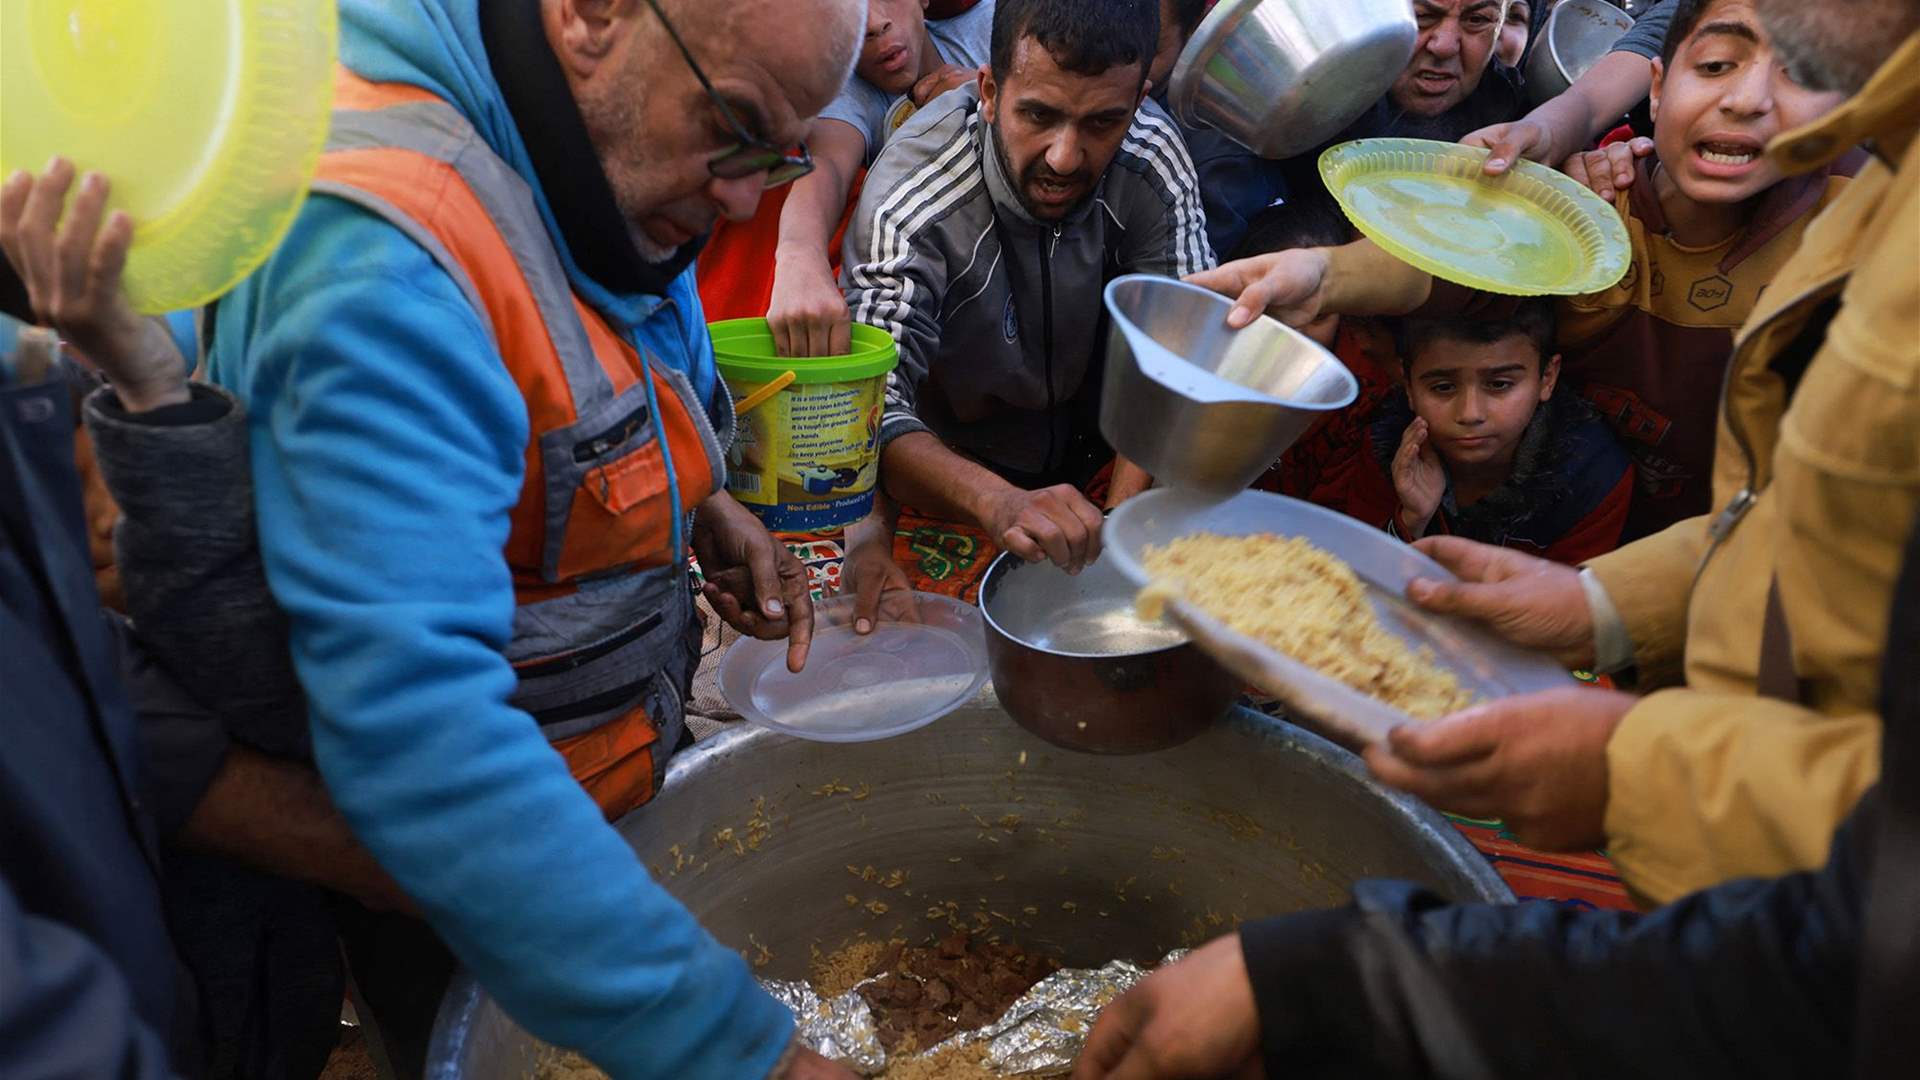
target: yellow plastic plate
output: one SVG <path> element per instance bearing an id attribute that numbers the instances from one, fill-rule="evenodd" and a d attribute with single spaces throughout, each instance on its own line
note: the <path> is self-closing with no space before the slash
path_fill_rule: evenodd
<path id="1" fill-rule="evenodd" d="M 40 171 L 56 153 L 72 160 L 79 172 L 100 171 L 113 183 L 109 208 L 128 211 L 136 225 L 124 283 L 136 309 L 151 313 L 195 307 L 224 293 L 265 260 L 291 224 L 311 181 L 328 128 L 337 28 L 334 0 L 6 0 L 0 7 L 0 176 L 21 168 Z"/>
<path id="2" fill-rule="evenodd" d="M 1608 289 L 1626 275 L 1631 255 L 1630 237 L 1617 211 L 1582 185 L 1556 171 L 1526 160 L 1504 177 L 1488 178 L 1481 172 L 1488 150 L 1447 143 L 1409 139 L 1368 139 L 1336 145 L 1322 154 L 1318 167 L 1327 186 L 1358 230 L 1385 250 L 1428 273 L 1468 287 L 1507 295 L 1580 295 Z"/>

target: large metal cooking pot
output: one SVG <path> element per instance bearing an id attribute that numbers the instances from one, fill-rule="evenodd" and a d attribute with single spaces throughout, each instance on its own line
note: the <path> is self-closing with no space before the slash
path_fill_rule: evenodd
<path id="1" fill-rule="evenodd" d="M 1122 958 L 1145 960 L 1226 931 L 1234 921 L 1341 903 L 1356 878 L 1381 876 L 1413 878 L 1456 900 L 1509 901 L 1511 894 L 1482 857 L 1438 813 L 1369 781 L 1357 759 L 1302 730 L 1238 709 L 1194 740 L 1161 753 L 1116 757 L 1060 751 L 1021 729 L 986 696 L 918 732 L 879 742 L 836 744 L 802 741 L 746 726 L 732 729 L 673 759 L 660 798 L 617 823 L 652 872 L 723 942 L 763 958 L 762 977 L 806 978 L 812 946 L 832 951 L 862 932 L 922 939 L 931 930 L 926 909 L 954 900 L 965 917 L 977 909 L 1000 913 L 1004 936 L 1078 966 Z M 463 972 L 456 975 L 436 1025 L 427 1071 L 436 1080 L 524 1080 L 539 1046 Z M 907 880 L 891 889 L 847 870 L 869 866 L 881 877 L 899 869 Z"/>
<path id="2" fill-rule="evenodd" d="M 1566 91 L 1572 83 L 1603 58 L 1634 25 L 1634 16 L 1603 0 L 1561 0 L 1540 30 L 1539 39 L 1531 50 L 1525 73 L 1526 88 L 1533 103 L 1539 105 Z"/>
<path id="3" fill-rule="evenodd" d="M 1143 621 L 1134 611 L 1135 586 L 1106 558 L 1072 576 L 1049 562 L 1029 564 L 1006 551 L 990 566 L 979 591 L 994 689 L 1005 710 L 1024 727 L 1056 745 L 1095 752 L 1136 753 L 1170 747 L 1198 735 L 1238 696 L 1242 683 L 1167 623 Z"/>
<path id="4" fill-rule="evenodd" d="M 1167 101 L 1183 122 L 1213 126 L 1262 157 L 1281 159 L 1305 153 L 1338 134 L 1386 94 L 1412 57 L 1418 33 L 1409 0 L 1221 0 L 1201 23 L 1176 62 Z"/>
<path id="5" fill-rule="evenodd" d="M 1224 497 L 1246 490 L 1317 418 L 1350 405 L 1357 395 L 1357 381 L 1337 358 L 1305 335 L 1263 314 L 1240 330 L 1230 330 L 1225 321 L 1234 301 L 1196 285 L 1151 275 L 1125 275 L 1108 284 L 1104 298 L 1111 320 L 1099 426 L 1108 443 L 1166 485 Z"/>

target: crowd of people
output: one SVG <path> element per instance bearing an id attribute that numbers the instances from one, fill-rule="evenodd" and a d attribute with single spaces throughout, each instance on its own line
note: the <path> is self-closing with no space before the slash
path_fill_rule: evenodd
<path id="1" fill-rule="evenodd" d="M 1913 0 L 1664 0 L 1569 90 L 1529 110 L 1523 69 L 1551 0 L 1413 0 L 1415 53 L 1378 102 L 1316 151 L 1275 162 L 1169 112 L 1165 92 L 1206 0 L 413 0 L 343 0 L 333 123 L 311 196 L 268 263 L 201 311 L 142 318 L 119 288 L 133 223 L 107 208 L 113 181 L 59 160 L 0 187 L 0 246 L 16 280 L 0 351 L 0 669 L 8 722 L 0 771 L 0 1076 L 317 1077 L 330 1053 L 347 981 L 388 1073 L 423 1076 L 432 1021 L 458 962 L 526 1029 L 623 1077 L 850 1077 L 795 1038 L 792 1016 L 644 868 L 609 822 L 648 803 L 680 748 L 706 620 L 786 645 L 790 670 L 806 666 L 814 617 L 805 569 L 725 488 L 735 409 L 715 368 L 707 320 L 764 314 L 785 357 L 845 354 L 855 322 L 892 337 L 874 513 L 846 530 L 844 575 L 866 631 L 908 582 L 892 543 L 901 506 L 977 528 L 1006 551 L 1078 572 L 1099 557 L 1104 512 L 1154 484 L 1099 432 L 1105 284 L 1124 272 L 1180 277 L 1233 297 L 1232 326 L 1267 315 L 1301 329 L 1354 372 L 1359 397 L 1306 432 L 1257 485 L 1336 509 L 1424 550 L 1459 580 L 1414 582 L 1410 599 L 1614 681 L 1491 702 L 1393 735 L 1364 754 L 1373 775 L 1442 809 L 1503 820 L 1521 842 L 1550 851 L 1605 847 L 1645 914 L 1447 904 L 1407 884 L 1363 882 L 1351 907 L 1252 923 L 1153 976 L 1102 1014 L 1075 1076 L 1897 1073 L 1914 1059 L 1920 971 L 1920 698 L 1905 663 L 1920 647 L 1920 2 Z M 1525 300 L 1464 289 L 1406 265 L 1353 229 L 1315 167 L 1325 145 L 1390 135 L 1484 146 L 1490 183 L 1524 158 L 1562 169 L 1616 207 L 1633 246 L 1625 278 L 1598 294 Z"/>

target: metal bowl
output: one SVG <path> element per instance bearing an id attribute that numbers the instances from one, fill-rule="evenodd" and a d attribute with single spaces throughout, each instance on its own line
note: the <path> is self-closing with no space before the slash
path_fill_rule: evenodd
<path id="1" fill-rule="evenodd" d="M 1242 683 L 1171 626 L 1138 618 L 1133 609 L 1137 588 L 1104 557 L 1074 576 L 1049 563 L 1028 564 L 1008 551 L 994 560 L 983 580 L 979 594 L 993 684 L 1002 706 L 1020 724 L 1053 744 L 1073 749 L 1109 753 L 1136 753 L 1172 747 L 1201 733 L 1238 696 Z"/>
<path id="2" fill-rule="evenodd" d="M 1201 23 L 1179 57 L 1171 78 L 1169 105 L 1182 122 L 1212 126 L 1263 157 L 1281 159 L 1303 154 L 1338 134 L 1386 94 L 1413 55 L 1418 32 L 1409 0 L 1221 0 Z"/>
<path id="3" fill-rule="evenodd" d="M 1512 896 L 1487 862 L 1439 813 L 1371 782 L 1357 758 L 1295 727 L 1238 709 L 1192 741 L 1156 754 L 1106 758 L 1059 750 L 1013 724 L 988 696 L 928 727 L 883 743 L 827 744 L 791 739 L 763 729 L 736 727 L 673 759 L 660 797 L 617 824 L 657 879 L 724 943 L 762 958 L 761 977 L 805 978 L 813 946 L 831 952 L 861 933 L 924 940 L 940 924 L 926 920 L 927 909 L 953 899 L 966 919 L 977 909 L 997 913 L 1005 937 L 1076 966 L 1121 958 L 1152 961 L 1169 949 L 1224 933 L 1240 920 L 1340 904 L 1360 877 L 1408 877 L 1456 901 L 1508 901 Z M 540 1046 L 462 971 L 442 1004 L 426 1073 L 437 1080 L 525 1080 Z M 744 837 L 748 820 L 767 822 L 756 846 L 740 852 L 714 838 L 722 828 Z M 847 871 L 871 865 L 881 876 L 900 869 L 907 881 L 892 890 Z"/>
<path id="4" fill-rule="evenodd" d="M 1564 92 L 1582 75 L 1604 57 L 1633 26 L 1635 18 L 1618 7 L 1600 0 L 1561 0 L 1543 25 L 1526 67 L 1526 87 L 1533 104 L 1538 105 Z"/>
<path id="5" fill-rule="evenodd" d="M 1233 301 L 1204 288 L 1150 275 L 1127 275 L 1110 282 L 1104 296 L 1112 319 L 1100 416 L 1100 429 L 1109 444 L 1165 484 L 1228 497 L 1250 486 L 1319 416 L 1353 403 L 1359 386 L 1339 359 L 1306 336 L 1263 314 L 1242 330 L 1230 330 L 1225 320 Z"/>

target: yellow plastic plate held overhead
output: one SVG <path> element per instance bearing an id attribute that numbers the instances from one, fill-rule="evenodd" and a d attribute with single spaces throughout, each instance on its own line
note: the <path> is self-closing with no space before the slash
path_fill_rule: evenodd
<path id="1" fill-rule="evenodd" d="M 304 199 L 327 135 L 338 22 L 333 0 L 6 0 L 0 7 L 0 174 L 43 169 L 56 154 L 71 159 L 79 173 L 100 172 L 112 182 L 109 210 L 126 210 L 136 224 L 124 282 L 136 309 L 153 313 L 201 306 L 229 289 L 264 261 L 284 235 Z"/>
<path id="2" fill-rule="evenodd" d="M 1630 237 L 1617 211 L 1585 187 L 1557 171 L 1524 160 L 1503 177 L 1486 177 L 1482 170 L 1489 151 L 1455 144 L 1411 139 L 1367 139 L 1336 145 L 1322 154 L 1318 165 L 1324 181 L 1354 225 L 1376 244 L 1415 267 L 1449 281 L 1484 291 L 1513 295 L 1582 295 L 1610 288 L 1625 276 L 1631 257 Z"/>

